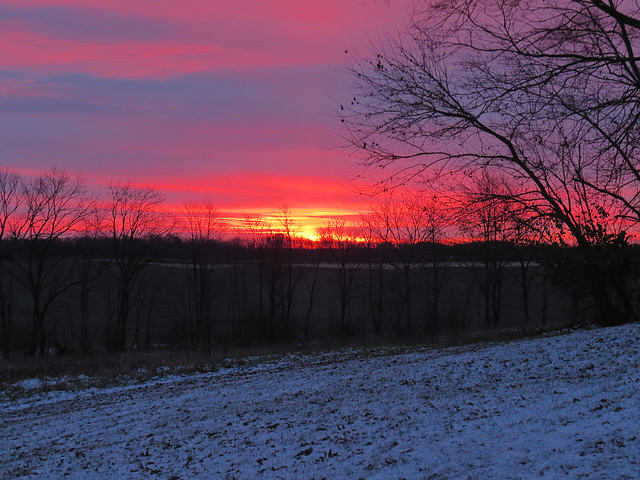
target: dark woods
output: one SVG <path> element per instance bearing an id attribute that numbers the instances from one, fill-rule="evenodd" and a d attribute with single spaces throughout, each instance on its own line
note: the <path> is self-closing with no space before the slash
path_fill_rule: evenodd
<path id="1" fill-rule="evenodd" d="M 275 344 L 362 343 L 417 341 L 446 342 L 589 322 L 608 324 L 635 320 L 638 304 L 638 251 L 623 234 L 613 236 L 596 231 L 587 258 L 582 251 L 553 237 L 535 234 L 513 208 L 477 193 L 481 188 L 448 202 L 407 190 L 382 197 L 356 223 L 334 218 L 318 229 L 316 242 L 302 238 L 290 211 L 284 207 L 268 219 L 253 216 L 232 229 L 209 201 L 188 204 L 176 215 L 163 209 L 163 198 L 153 189 L 113 183 L 100 199 L 87 193 L 82 179 L 55 168 L 32 181 L 7 172 L 0 173 L 0 335 L 3 356 L 165 349 L 211 353 L 238 347 Z"/>

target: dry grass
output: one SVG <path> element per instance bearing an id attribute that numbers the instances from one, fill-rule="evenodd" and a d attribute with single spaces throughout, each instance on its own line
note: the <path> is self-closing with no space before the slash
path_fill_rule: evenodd
<path id="1" fill-rule="evenodd" d="M 17 382 L 28 379 L 53 379 L 83 377 L 106 380 L 126 377 L 140 381 L 154 376 L 175 373 L 203 372 L 212 371 L 231 364 L 244 363 L 246 358 L 259 357 L 269 358 L 295 353 L 327 352 L 349 348 L 374 347 L 394 349 L 429 344 L 436 346 L 448 346 L 510 340 L 520 338 L 540 335 L 550 330 L 515 328 L 477 331 L 453 338 L 449 335 L 443 334 L 434 339 L 398 336 L 384 339 L 376 337 L 358 338 L 337 342 L 291 342 L 239 348 L 226 352 L 216 352 L 211 355 L 189 352 L 162 351 L 140 352 L 132 351 L 117 353 L 95 353 L 86 356 L 74 355 L 65 355 L 54 357 L 13 357 L 9 359 L 0 359 L 0 390 L 8 389 Z"/>
<path id="2" fill-rule="evenodd" d="M 114 378 L 122 375 L 141 374 L 146 372 L 154 374 L 160 371 L 174 371 L 188 367 L 194 370 L 206 371 L 218 368 L 222 361 L 221 356 L 211 356 L 182 352 L 156 352 L 150 353 L 128 352 L 119 354 L 99 353 L 86 356 L 67 355 L 55 357 L 43 357 L 35 358 L 31 357 L 15 358 L 0 360 L 0 386 L 5 387 L 24 379 L 37 378 L 43 379 L 52 378 L 85 376 L 95 378 Z"/>

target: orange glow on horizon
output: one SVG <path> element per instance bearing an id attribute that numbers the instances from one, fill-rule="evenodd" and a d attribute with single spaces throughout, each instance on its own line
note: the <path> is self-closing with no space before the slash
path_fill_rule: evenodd
<path id="1" fill-rule="evenodd" d="M 356 224 L 361 212 L 356 211 L 335 209 L 320 210 L 291 207 L 289 218 L 291 225 L 291 232 L 294 237 L 299 237 L 313 241 L 318 241 L 317 229 L 325 226 L 330 219 L 337 217 L 344 219 L 347 224 Z M 235 209 L 223 209 L 218 211 L 220 220 L 225 224 L 223 236 L 228 239 L 241 235 L 243 229 L 246 225 L 247 219 L 254 220 L 262 222 L 265 232 L 281 232 L 283 228 L 281 221 L 281 213 L 272 209 L 253 209 L 249 210 Z M 183 213 L 183 207 L 174 205 L 167 208 L 169 212 L 179 218 Z"/>
<path id="2" fill-rule="evenodd" d="M 192 201 L 198 202 L 204 198 L 210 200 L 218 211 L 222 220 L 228 225 L 226 235 L 232 237 L 240 231 L 243 223 L 249 218 L 258 218 L 276 232 L 281 226 L 281 207 L 287 206 L 294 234 L 310 240 L 317 240 L 316 228 L 323 227 L 333 217 L 340 217 L 350 224 L 357 222 L 361 214 L 369 209 L 369 198 L 353 194 L 346 188 L 332 178 L 245 174 L 230 176 L 217 176 L 204 179 L 176 179 L 172 182 L 156 183 L 152 186 L 167 196 L 167 209 L 177 215 L 182 211 L 185 203 Z"/>

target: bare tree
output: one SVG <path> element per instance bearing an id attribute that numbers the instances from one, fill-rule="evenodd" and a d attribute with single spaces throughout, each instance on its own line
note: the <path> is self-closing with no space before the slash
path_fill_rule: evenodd
<path id="1" fill-rule="evenodd" d="M 11 353 L 11 343 L 13 327 L 13 278 L 5 270 L 5 258 L 9 253 L 6 247 L 7 237 L 13 234 L 15 218 L 19 205 L 19 195 L 20 175 L 6 170 L 0 170 L 0 334 L 2 338 L 0 346 L 3 357 L 8 358 Z"/>
<path id="2" fill-rule="evenodd" d="M 344 219 L 339 217 L 333 217 L 322 227 L 318 228 L 318 236 L 322 245 L 329 248 L 333 256 L 334 262 L 337 268 L 338 278 L 338 285 L 340 293 L 340 329 L 342 335 L 350 335 L 354 332 L 350 317 L 350 307 L 355 293 L 357 276 L 362 267 L 362 263 L 356 254 L 359 235 L 357 226 L 349 226 Z"/>
<path id="3" fill-rule="evenodd" d="M 528 211 L 527 216 L 547 218 L 559 227 L 555 235 L 572 240 L 588 258 L 592 246 L 605 238 L 619 239 L 627 228 L 638 228 L 640 196 L 637 156 L 640 71 L 636 52 L 639 39 L 637 7 L 627 9 L 621 2 L 540 0 L 505 2 L 498 0 L 463 0 L 451 2 L 417 2 L 408 33 L 375 50 L 371 60 L 354 64 L 350 70 L 358 82 L 359 91 L 343 109 L 342 121 L 348 126 L 349 140 L 363 155 L 363 164 L 384 170 L 386 183 L 401 183 L 420 175 L 428 184 L 450 189 L 468 181 L 468 176 L 487 166 L 499 169 L 517 189 L 518 195 L 510 199 Z M 612 305 L 607 285 L 594 283 L 590 294 L 602 314 Z"/>
<path id="4" fill-rule="evenodd" d="M 425 275 L 426 290 L 425 301 L 428 318 L 428 328 L 432 341 L 440 327 L 440 310 L 441 298 L 449 279 L 450 272 L 443 267 L 443 256 L 442 248 L 452 221 L 451 208 L 447 203 L 435 195 L 431 196 L 424 194 L 422 198 L 422 220 L 425 230 L 422 242 L 425 248 L 421 257 L 423 271 Z"/>
<path id="5" fill-rule="evenodd" d="M 213 306 L 215 254 L 217 245 L 220 239 L 222 230 L 226 224 L 220 217 L 220 213 L 208 197 L 200 202 L 190 202 L 184 206 L 182 214 L 183 224 L 182 229 L 190 248 L 191 257 L 190 257 L 188 285 L 190 298 L 189 305 L 193 310 L 189 312 L 189 327 L 188 335 L 192 347 L 195 351 L 201 342 L 205 342 L 206 350 L 210 355 L 212 348 L 212 331 L 214 310 Z"/>
<path id="6" fill-rule="evenodd" d="M 125 346 L 127 323 L 132 309 L 133 295 L 141 274 L 157 256 L 153 248 L 158 240 L 170 232 L 173 226 L 171 221 L 163 207 L 164 197 L 151 187 L 135 187 L 130 183 L 113 183 L 108 185 L 108 194 L 102 205 L 97 223 L 100 233 L 109 241 L 113 263 L 110 272 L 116 285 L 116 309 L 114 323 L 109 332 L 108 346 L 114 350 L 122 350 Z"/>
<path id="7" fill-rule="evenodd" d="M 503 289 L 507 258 L 506 246 L 510 236 L 509 232 L 511 216 L 509 199 L 513 197 L 504 179 L 497 174 L 493 174 L 486 169 L 482 169 L 467 188 L 466 195 L 461 197 L 458 221 L 470 241 L 476 242 L 478 258 L 474 258 L 469 269 L 480 288 L 482 295 L 485 327 L 498 326 L 501 322 L 501 316 L 503 300 Z M 479 261 L 481 267 L 475 265 Z"/>
<path id="8" fill-rule="evenodd" d="M 23 184 L 21 202 L 25 208 L 15 233 L 19 239 L 21 257 L 15 262 L 19 272 L 17 278 L 32 297 L 32 325 L 31 348 L 33 354 L 44 354 L 47 347 L 45 328 L 45 320 L 55 301 L 80 281 L 74 277 L 73 266 L 68 257 L 61 240 L 83 228 L 90 210 L 90 200 L 87 196 L 83 178 L 80 174 L 71 175 L 60 169 L 55 167 L 38 177 Z"/>
<path id="9" fill-rule="evenodd" d="M 358 229 L 366 255 L 366 263 L 368 276 L 367 283 L 367 298 L 369 314 L 375 335 L 380 335 L 383 326 L 386 291 L 384 287 L 384 259 L 379 255 L 378 248 L 382 242 L 378 234 L 380 230 L 378 223 L 379 219 L 370 214 L 361 214 L 358 224 Z"/>
<path id="10" fill-rule="evenodd" d="M 320 270 L 320 266 L 324 257 L 324 252 L 322 248 L 318 248 L 318 244 L 314 243 L 312 247 L 314 254 L 310 262 L 306 263 L 302 271 L 302 277 L 308 292 L 308 302 L 303 325 L 303 336 L 305 340 L 309 340 L 311 331 L 311 318 L 315 303 L 318 291 L 318 278 Z"/>
<path id="11" fill-rule="evenodd" d="M 255 252 L 258 270 L 259 292 L 259 321 L 260 335 L 265 339 L 273 339 L 278 335 L 290 333 L 295 295 L 302 279 L 306 274 L 305 269 L 294 264 L 294 252 L 299 242 L 298 233 L 300 229 L 287 205 L 283 205 L 269 217 L 258 216 L 246 216 L 240 228 L 240 233 L 246 247 Z"/>
<path id="12" fill-rule="evenodd" d="M 289 329 L 291 322 L 292 309 L 294 302 L 296 291 L 300 281 L 305 275 L 305 269 L 300 268 L 296 269 L 293 260 L 293 254 L 297 243 L 300 230 L 300 226 L 293 218 L 292 212 L 286 204 L 282 204 L 274 215 L 278 225 L 278 230 L 277 234 L 282 236 L 283 243 L 283 247 L 286 251 L 286 270 L 285 274 L 286 278 L 282 283 L 283 290 L 282 295 L 282 314 L 283 324 L 285 331 Z"/>
<path id="13" fill-rule="evenodd" d="M 257 262 L 259 289 L 259 325 L 261 336 L 271 339 L 276 335 L 276 325 L 277 296 L 281 283 L 282 257 L 282 238 L 275 233 L 273 224 L 258 214 L 257 216 L 247 216 L 239 229 L 246 247 L 255 252 Z"/>
<path id="14" fill-rule="evenodd" d="M 226 351 L 229 342 L 234 338 L 239 338 L 244 343 L 249 343 L 251 332 L 247 327 L 252 316 L 248 299 L 255 296 L 250 287 L 254 278 L 253 271 L 247 268 L 245 264 L 250 256 L 255 253 L 255 243 L 249 240 L 242 229 L 238 232 L 244 237 L 239 236 L 230 240 L 226 245 L 231 248 L 231 256 L 225 260 L 230 263 L 230 268 L 226 269 L 227 273 L 224 280 L 230 289 L 230 297 L 227 302 L 227 312 L 224 330 L 223 351 Z M 260 311 L 262 311 L 262 277 L 259 282 Z"/>
<path id="15" fill-rule="evenodd" d="M 433 234 L 432 227 L 429 223 L 431 213 L 427 207 L 427 198 L 419 193 L 412 193 L 406 190 L 384 196 L 377 202 L 372 205 L 370 215 L 374 220 L 373 224 L 377 229 L 376 234 L 381 241 L 392 248 L 396 255 L 397 260 L 393 265 L 401 272 L 403 285 L 404 306 L 403 310 L 404 324 L 405 331 L 410 331 L 412 327 L 412 312 L 413 308 L 412 294 L 414 287 L 414 277 L 412 269 L 419 265 L 418 253 L 423 243 L 429 241 Z"/>

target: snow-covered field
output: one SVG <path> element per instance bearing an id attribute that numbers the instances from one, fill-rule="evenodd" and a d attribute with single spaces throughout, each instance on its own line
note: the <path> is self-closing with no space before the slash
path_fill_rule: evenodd
<path id="1" fill-rule="evenodd" d="M 90 478 L 333 479 L 434 479 L 547 478 L 640 479 L 640 324 L 604 329 L 595 329 L 508 343 L 438 349 L 413 349 L 401 354 L 368 350 L 319 355 L 292 355 L 280 360 L 268 360 L 212 373 L 160 378 L 142 385 L 42 394 L 0 404 L 0 478 Z"/>

